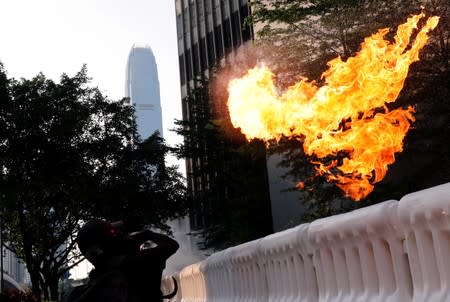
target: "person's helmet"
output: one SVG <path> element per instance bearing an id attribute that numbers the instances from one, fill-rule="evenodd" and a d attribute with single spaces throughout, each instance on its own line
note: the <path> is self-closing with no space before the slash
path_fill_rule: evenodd
<path id="1" fill-rule="evenodd" d="M 76 241 L 81 252 L 88 260 L 92 262 L 98 257 L 112 248 L 113 242 L 117 234 L 115 227 L 111 224 L 105 221 L 101 220 L 92 220 L 83 225 L 83 226 L 78 233 Z"/>

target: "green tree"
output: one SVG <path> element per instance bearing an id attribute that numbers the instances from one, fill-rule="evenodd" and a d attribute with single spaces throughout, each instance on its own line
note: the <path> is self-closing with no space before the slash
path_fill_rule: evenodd
<path id="1" fill-rule="evenodd" d="M 31 278 L 33 293 L 40 297 L 41 293 L 48 299 L 56 300 L 58 296 L 58 281 L 81 258 L 74 246 L 74 239 L 82 221 L 95 217 L 102 217 L 108 219 L 132 221 L 135 227 L 146 225 L 164 226 L 164 220 L 184 213 L 185 191 L 183 180 L 174 167 L 165 167 L 164 157 L 170 149 L 156 133 L 142 143 L 137 134 L 133 108 L 126 99 L 119 101 L 110 101 L 96 88 L 89 87 L 89 79 L 84 68 L 72 78 L 63 74 L 58 84 L 41 74 L 29 80 L 8 79 L 4 70 L 0 69 L 0 137 L 1 197 L 0 212 L 5 234 L 10 249 L 23 259 Z"/>

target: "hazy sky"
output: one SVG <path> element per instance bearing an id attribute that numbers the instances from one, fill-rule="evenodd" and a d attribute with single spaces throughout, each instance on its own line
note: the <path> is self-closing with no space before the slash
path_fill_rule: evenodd
<path id="1" fill-rule="evenodd" d="M 21 78 L 19 77 L 31 78 L 41 71 L 48 77 L 58 81 L 63 72 L 73 75 L 81 69 L 83 63 L 87 64 L 89 77 L 93 78 L 92 84 L 97 86 L 112 99 L 124 98 L 125 65 L 131 46 L 136 42 L 150 45 L 156 58 L 160 85 L 164 133 L 165 138 L 170 145 L 183 139 L 168 130 L 172 128 L 174 118 L 181 119 L 181 113 L 175 11 L 173 0 L 0 0 L 0 59 L 10 77 Z"/>
<path id="2" fill-rule="evenodd" d="M 137 42 L 150 45 L 156 58 L 160 87 L 164 137 L 170 145 L 183 140 L 168 129 L 173 128 L 173 118 L 181 119 L 181 110 L 174 0 L 0 0 L 0 59 L 11 78 L 30 78 L 41 72 L 58 82 L 60 75 L 64 72 L 72 76 L 86 63 L 88 68 L 88 75 L 93 79 L 92 84 L 97 86 L 112 99 L 124 98 L 126 60 L 132 45 Z M 72 271 L 72 277 L 79 278 L 85 277 L 89 266 L 84 262 L 77 270 Z M 178 162 L 183 172 L 184 166 L 182 162 Z M 172 158 L 169 163 L 175 163 Z"/>

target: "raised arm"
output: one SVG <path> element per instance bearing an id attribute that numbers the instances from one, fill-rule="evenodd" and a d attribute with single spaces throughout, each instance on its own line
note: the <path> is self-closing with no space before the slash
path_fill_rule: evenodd
<path id="1" fill-rule="evenodd" d="M 179 244 L 173 239 L 165 235 L 158 233 L 153 232 L 149 230 L 146 230 L 138 232 L 129 235 L 140 244 L 141 244 L 147 241 L 151 241 L 157 245 L 156 247 L 150 249 L 153 253 L 157 253 L 161 255 L 166 259 L 172 255 L 178 250 Z"/>

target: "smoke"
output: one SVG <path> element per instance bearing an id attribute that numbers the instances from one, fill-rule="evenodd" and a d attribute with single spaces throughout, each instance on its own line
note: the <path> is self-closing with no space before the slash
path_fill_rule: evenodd
<path id="1" fill-rule="evenodd" d="M 268 40 L 255 42 L 251 41 L 244 44 L 227 56 L 215 70 L 212 77 L 212 90 L 221 90 L 222 86 L 226 88 L 230 80 L 241 77 L 246 74 L 248 70 L 258 66 L 267 66 L 276 76 L 275 81 L 278 87 L 285 89 L 303 79 L 302 68 L 300 61 L 295 58 L 301 57 L 301 53 L 296 52 L 294 57 L 286 58 L 282 46 Z"/>

